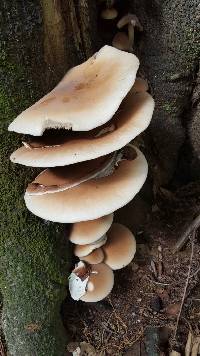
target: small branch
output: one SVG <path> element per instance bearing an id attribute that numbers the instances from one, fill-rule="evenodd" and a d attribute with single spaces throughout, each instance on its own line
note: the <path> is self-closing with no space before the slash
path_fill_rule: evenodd
<path id="1" fill-rule="evenodd" d="M 200 226 L 200 215 L 198 215 L 189 225 L 187 228 L 177 241 L 174 247 L 173 252 L 174 253 L 175 253 L 181 250 L 181 249 L 186 242 L 190 234 Z"/>
<path id="2" fill-rule="evenodd" d="M 186 296 L 186 294 L 190 277 L 191 272 L 191 268 L 193 259 L 194 251 L 194 243 L 195 233 L 194 231 L 191 241 L 191 251 L 190 260 L 189 264 L 187 277 L 183 293 L 183 295 L 180 308 L 177 319 L 174 334 L 174 341 L 176 338 L 176 336 L 179 322 L 182 310 Z"/>

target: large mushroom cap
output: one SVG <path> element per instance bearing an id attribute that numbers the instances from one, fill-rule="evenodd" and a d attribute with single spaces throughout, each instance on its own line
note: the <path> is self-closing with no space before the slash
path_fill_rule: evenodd
<path id="1" fill-rule="evenodd" d="M 71 223 L 96 219 L 113 212 L 126 204 L 133 199 L 133 198 L 141 188 L 147 177 L 148 167 L 145 157 L 137 148 L 129 145 L 128 152 L 124 149 L 123 160 L 119 162 L 117 167 L 112 174 L 101 178 L 89 180 L 73 188 L 61 191 L 39 195 L 30 195 L 27 191 L 25 194 L 25 202 L 28 209 L 34 214 L 44 219 L 57 222 L 66 223 Z M 46 170 L 37 177 L 34 182 L 41 185 L 56 183 L 56 172 L 57 168 L 54 168 L 54 174 L 51 169 Z M 63 167 L 63 175 L 66 181 L 73 173 L 74 169 L 78 170 L 80 164 L 77 164 L 76 167 Z M 89 163 L 84 162 L 85 166 Z"/>
<path id="2" fill-rule="evenodd" d="M 121 102 L 133 85 L 139 64 L 137 57 L 132 54 L 120 51 L 110 46 L 104 46 L 97 53 L 82 64 L 71 69 L 57 86 L 49 93 L 29 108 L 23 112 L 10 124 L 9 129 L 11 131 L 37 136 L 41 136 L 46 128 L 61 128 L 70 129 L 74 131 L 86 131 L 102 125 L 108 121 L 117 110 Z"/>
<path id="3" fill-rule="evenodd" d="M 114 223 L 111 227 L 107 234 L 108 238 L 106 244 L 102 247 L 105 255 L 104 263 L 105 263 L 114 270 L 120 269 L 126 266 L 130 263 L 134 256 L 136 251 L 136 242 L 134 237 L 132 233 L 128 228 L 123 225 L 116 223 Z"/>
<path id="4" fill-rule="evenodd" d="M 135 93 L 134 88 L 127 96 L 121 105 L 119 110 L 113 118 L 107 125 L 108 131 L 102 135 L 95 135 L 88 137 L 84 137 L 70 139 L 68 136 L 63 142 L 59 145 L 59 139 L 45 142 L 43 138 L 32 145 L 33 148 L 26 146 L 21 147 L 11 155 L 11 160 L 15 163 L 20 163 L 28 166 L 37 167 L 50 167 L 68 165 L 87 160 L 90 160 L 102 156 L 121 148 L 133 139 L 144 130 L 149 125 L 152 115 L 154 107 L 154 100 L 148 93 L 144 92 Z M 138 81 L 136 81 L 136 89 L 138 92 L 139 88 Z"/>
<path id="5" fill-rule="evenodd" d="M 87 290 L 86 294 L 81 297 L 80 300 L 87 302 L 97 302 L 105 298 L 111 291 L 113 287 L 114 283 L 114 275 L 112 269 L 108 266 L 103 263 L 99 263 L 101 264 L 92 265 L 91 267 L 91 271 L 88 282 L 87 286 Z"/>
<path id="6" fill-rule="evenodd" d="M 109 229 L 113 221 L 113 214 L 109 214 L 98 219 L 82 222 L 73 224 L 72 227 L 69 238 L 70 241 L 75 244 L 79 244 L 83 245 L 92 243 L 100 239 Z"/>

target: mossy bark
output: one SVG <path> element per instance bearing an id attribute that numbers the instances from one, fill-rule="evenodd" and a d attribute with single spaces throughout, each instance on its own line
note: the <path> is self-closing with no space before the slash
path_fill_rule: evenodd
<path id="1" fill-rule="evenodd" d="M 93 51 L 91 42 L 86 41 L 88 45 L 86 52 L 82 39 L 78 43 L 81 48 L 78 52 L 74 42 L 67 43 L 68 35 L 66 29 L 70 27 L 70 21 L 75 21 L 76 17 L 70 19 L 67 10 L 72 5 L 84 17 L 87 2 L 82 1 L 81 4 L 75 4 L 71 1 L 66 1 L 63 8 L 63 1 L 49 1 L 29 0 L 25 2 L 18 0 L 14 2 L 3 0 L 0 5 L 0 126 L 1 140 L 0 144 L 1 170 L 0 219 L 1 223 L 0 236 L 0 288 L 3 298 L 3 307 L 2 324 L 9 355 L 16 356 L 61 356 L 65 354 L 67 340 L 60 313 L 61 304 L 66 295 L 67 277 L 69 266 L 69 250 L 67 239 L 66 227 L 62 225 L 40 220 L 28 212 L 24 204 L 23 195 L 28 182 L 37 174 L 36 170 L 13 164 L 9 161 L 9 156 L 20 144 L 22 138 L 18 135 L 7 131 L 8 125 L 15 116 L 54 86 L 70 66 L 77 63 Z M 83 22 L 79 20 L 79 28 Z M 71 30 L 70 36 L 74 35 Z"/>

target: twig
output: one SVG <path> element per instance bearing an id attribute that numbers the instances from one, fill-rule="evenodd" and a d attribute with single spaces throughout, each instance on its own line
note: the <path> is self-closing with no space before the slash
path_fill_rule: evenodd
<path id="1" fill-rule="evenodd" d="M 192 345 L 192 335 L 191 331 L 189 331 L 187 341 L 185 348 L 185 356 L 190 356 L 191 349 Z"/>
<path id="2" fill-rule="evenodd" d="M 183 295 L 181 303 L 179 312 L 177 318 L 174 334 L 174 341 L 176 338 L 176 336 L 179 322 L 181 314 L 185 299 L 188 285 L 190 277 L 192 263 L 193 259 L 194 251 L 194 245 L 195 231 L 191 239 L 191 251 L 190 260 L 189 264 L 187 277 L 183 293 Z"/>
<path id="3" fill-rule="evenodd" d="M 174 253 L 175 253 L 181 250 L 181 249 L 186 242 L 189 237 L 190 234 L 200 226 L 200 215 L 198 215 L 189 225 L 184 232 L 177 241 L 174 247 L 173 252 Z"/>

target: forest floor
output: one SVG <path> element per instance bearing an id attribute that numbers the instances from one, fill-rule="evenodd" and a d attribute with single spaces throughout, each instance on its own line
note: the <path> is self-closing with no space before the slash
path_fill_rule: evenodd
<path id="1" fill-rule="evenodd" d="M 200 242 L 198 234 L 193 234 L 181 250 L 174 253 L 174 247 L 187 220 L 182 213 L 164 210 L 155 206 L 150 217 L 144 226 L 142 231 L 138 231 L 136 236 L 137 242 L 137 252 L 133 261 L 125 268 L 115 272 L 115 283 L 112 293 L 103 302 L 91 303 L 75 302 L 68 298 L 63 307 L 65 324 L 70 338 L 69 351 L 83 341 L 95 347 L 83 354 L 93 356 L 111 355 L 115 356 L 122 355 L 138 356 L 153 355 L 168 355 L 172 349 L 178 351 L 181 355 L 185 355 L 184 351 L 190 330 L 194 338 L 200 335 L 200 287 L 199 283 L 200 267 Z M 188 283 L 186 288 L 187 278 Z"/>

